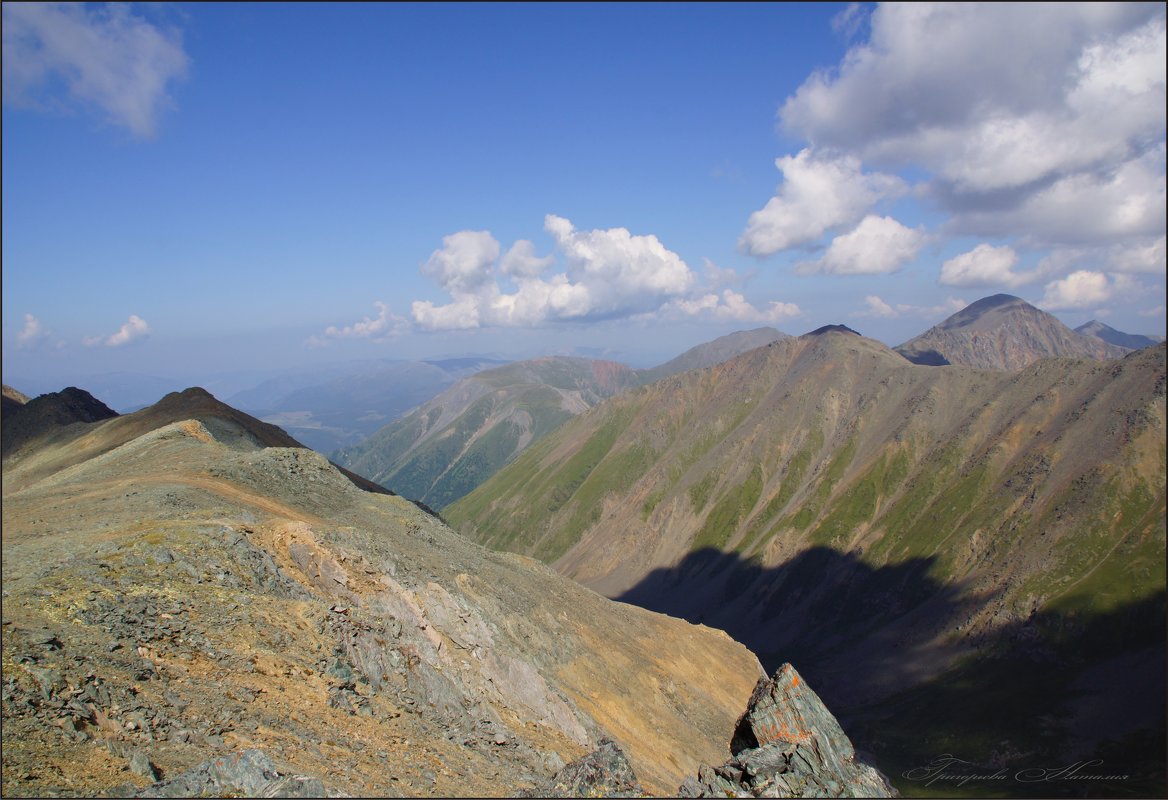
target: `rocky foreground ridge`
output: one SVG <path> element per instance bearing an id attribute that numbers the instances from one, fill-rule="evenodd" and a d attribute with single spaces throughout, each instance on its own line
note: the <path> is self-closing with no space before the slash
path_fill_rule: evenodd
<path id="1" fill-rule="evenodd" d="M 703 763 L 723 763 L 738 719 L 762 671 L 756 657 L 723 633 L 604 599 L 527 558 L 488 551 L 453 534 L 440 520 L 400 497 L 367 492 L 315 452 L 286 444 L 282 434 L 192 388 L 133 414 L 87 421 L 49 414 L 25 431 L 3 464 L 3 783 L 5 796 L 172 796 L 211 795 L 508 796 L 535 791 L 582 757 L 611 743 L 626 755 L 639 791 L 670 796 Z M 21 413 L 5 416 L 5 435 Z"/>

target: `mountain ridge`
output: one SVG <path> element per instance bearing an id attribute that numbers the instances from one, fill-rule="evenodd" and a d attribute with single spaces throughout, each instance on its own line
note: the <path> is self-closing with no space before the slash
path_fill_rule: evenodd
<path id="1" fill-rule="evenodd" d="M 1161 338 L 1121 332 L 1097 320 L 1092 320 L 1075 328 L 1074 331 L 1082 335 L 1097 338 L 1109 344 L 1133 350 L 1155 345 L 1164 340 Z"/>
<path id="2" fill-rule="evenodd" d="M 562 356 L 549 356 L 505 365 L 469 376 L 357 445 L 334 452 L 334 460 L 402 494 L 439 509 L 459 499 L 549 431 L 608 396 L 681 371 L 703 367 L 759 345 L 787 337 L 773 328 L 761 328 L 728 335 L 694 347 L 663 365 L 647 370 L 636 370 L 617 362 Z"/>
<path id="3" fill-rule="evenodd" d="M 6 793 L 147 793 L 159 775 L 198 774 L 206 760 L 259 749 L 282 774 L 317 776 L 325 785 L 377 796 L 517 794 L 607 737 L 620 743 L 645 788 L 668 795 L 701 763 L 724 759 L 735 722 L 762 672 L 756 657 L 723 633 L 606 600 L 527 558 L 485 551 L 400 497 L 363 492 L 319 455 L 198 389 L 190 389 L 133 414 L 69 426 L 68 436 L 44 436 L 4 461 L 4 780 Z"/>
<path id="4" fill-rule="evenodd" d="M 1061 648 L 1059 630 L 1076 630 L 1075 613 L 1087 620 L 1116 613 L 1119 628 L 1142 633 L 1112 645 L 1116 654 L 1151 643 L 1127 668 L 1146 676 L 1156 662 L 1157 600 L 1165 591 L 1164 345 L 1111 361 L 1046 359 L 1014 372 L 913 365 L 878 341 L 831 331 L 772 344 L 708 369 L 681 375 L 613 397 L 558 429 L 443 514 L 461 532 L 489 546 L 536 556 L 603 594 L 725 629 L 754 649 L 769 669 L 781 658 L 796 659 L 830 704 L 846 714 L 902 695 L 920 703 L 925 687 L 959 674 L 988 692 L 969 663 L 1006 651 L 1020 678 Z M 1087 703 L 1070 678 L 1084 668 L 1081 660 L 1064 672 L 1062 705 Z M 1046 692 L 1012 699 L 1038 716 L 1051 712 Z M 1003 632 L 1030 638 L 1028 648 L 1004 649 Z M 898 720 L 883 715 L 873 729 L 897 730 Z M 1115 701 L 1141 720 L 1129 700 Z"/>

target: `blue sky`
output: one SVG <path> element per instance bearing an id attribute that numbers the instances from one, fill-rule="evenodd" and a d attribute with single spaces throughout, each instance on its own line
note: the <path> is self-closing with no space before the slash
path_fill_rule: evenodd
<path id="1" fill-rule="evenodd" d="M 422 358 L 471 352 L 516 357 L 571 351 L 649 365 L 729 331 L 768 325 L 796 334 L 837 322 L 895 346 L 974 300 L 1001 291 L 1021 296 L 1073 326 L 1095 317 L 1125 332 L 1165 334 L 1165 25 L 1163 4 L 926 5 L 768 4 L 361 4 L 8 4 L 4 5 L 3 212 L 3 374 L 70 383 L 70 376 L 115 371 L 187 376 L 364 358 Z"/>

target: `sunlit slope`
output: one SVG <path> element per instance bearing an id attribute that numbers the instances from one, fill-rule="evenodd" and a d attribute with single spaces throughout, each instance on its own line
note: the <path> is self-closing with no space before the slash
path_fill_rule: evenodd
<path id="1" fill-rule="evenodd" d="M 757 657 L 724 634 L 603 598 L 530 559 L 491 552 L 466 540 L 401 497 L 363 491 L 322 457 L 281 432 L 192 388 L 128 416 L 55 425 L 3 461 L 4 709 L 4 796 L 156 794 L 145 775 L 127 770 L 126 761 L 141 750 L 162 775 L 177 775 L 202 762 L 256 747 L 287 773 L 320 777 L 341 792 L 366 796 L 516 796 L 608 737 L 620 744 L 647 789 L 666 797 L 701 764 L 723 761 L 734 727 L 761 672 Z"/>
<path id="2" fill-rule="evenodd" d="M 931 365 L 952 364 L 985 369 L 1017 370 L 1046 358 L 1062 357 L 1073 358 L 1108 359 L 1122 357 L 1129 349 L 1069 328 L 1054 316 L 1012 295 L 997 294 L 976 301 L 920 335 L 894 348 L 914 363 Z"/>
<path id="3" fill-rule="evenodd" d="M 533 441 L 599 400 L 638 383 L 634 371 L 619 363 L 567 357 L 549 357 L 507 365 L 479 373 L 462 381 L 404 417 L 377 431 L 363 443 L 334 453 L 335 461 L 405 496 L 439 508 L 466 494 Z"/>
<path id="4" fill-rule="evenodd" d="M 404 417 L 380 429 L 362 443 L 334 452 L 334 460 L 400 493 L 440 509 L 473 490 L 534 442 L 567 420 L 616 393 L 673 374 L 714 364 L 787 335 L 769 327 L 732 333 L 692 348 L 666 363 L 648 370 L 635 370 L 616 362 L 566 357 L 548 357 L 516 363 L 470 376 Z"/>
<path id="5" fill-rule="evenodd" d="M 828 548 L 872 569 L 927 559 L 929 579 L 963 587 L 965 595 L 1004 591 L 1009 603 L 980 606 L 979 618 L 1024 615 L 1036 604 L 1086 602 L 1096 607 L 1121 603 L 1164 584 L 1164 347 L 1149 349 L 1115 362 L 1048 360 L 1016 373 L 915 366 L 876 341 L 831 331 L 775 343 L 713 368 L 685 374 L 609 400 L 545 438 L 493 479 L 447 510 L 449 521 L 478 542 L 539 557 L 588 585 L 616 596 L 703 547 L 736 554 L 762 568 L 778 566 L 813 547 Z M 749 614 L 763 621 L 773 589 L 763 586 L 718 604 L 720 614 Z M 696 607 L 710 600 L 699 587 L 686 586 L 678 602 Z M 755 644 L 772 651 L 781 641 L 768 637 Z"/>

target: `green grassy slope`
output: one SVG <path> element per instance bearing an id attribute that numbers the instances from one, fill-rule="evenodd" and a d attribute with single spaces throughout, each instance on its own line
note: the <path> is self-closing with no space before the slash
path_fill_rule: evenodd
<path id="1" fill-rule="evenodd" d="M 458 499 L 502 467 L 532 440 L 537 440 L 582 409 L 611 394 L 636 383 L 634 371 L 618 363 L 555 357 L 511 364 L 471 376 L 399 420 L 383 428 L 361 444 L 334 453 L 335 461 L 406 496 L 440 508 Z"/>

